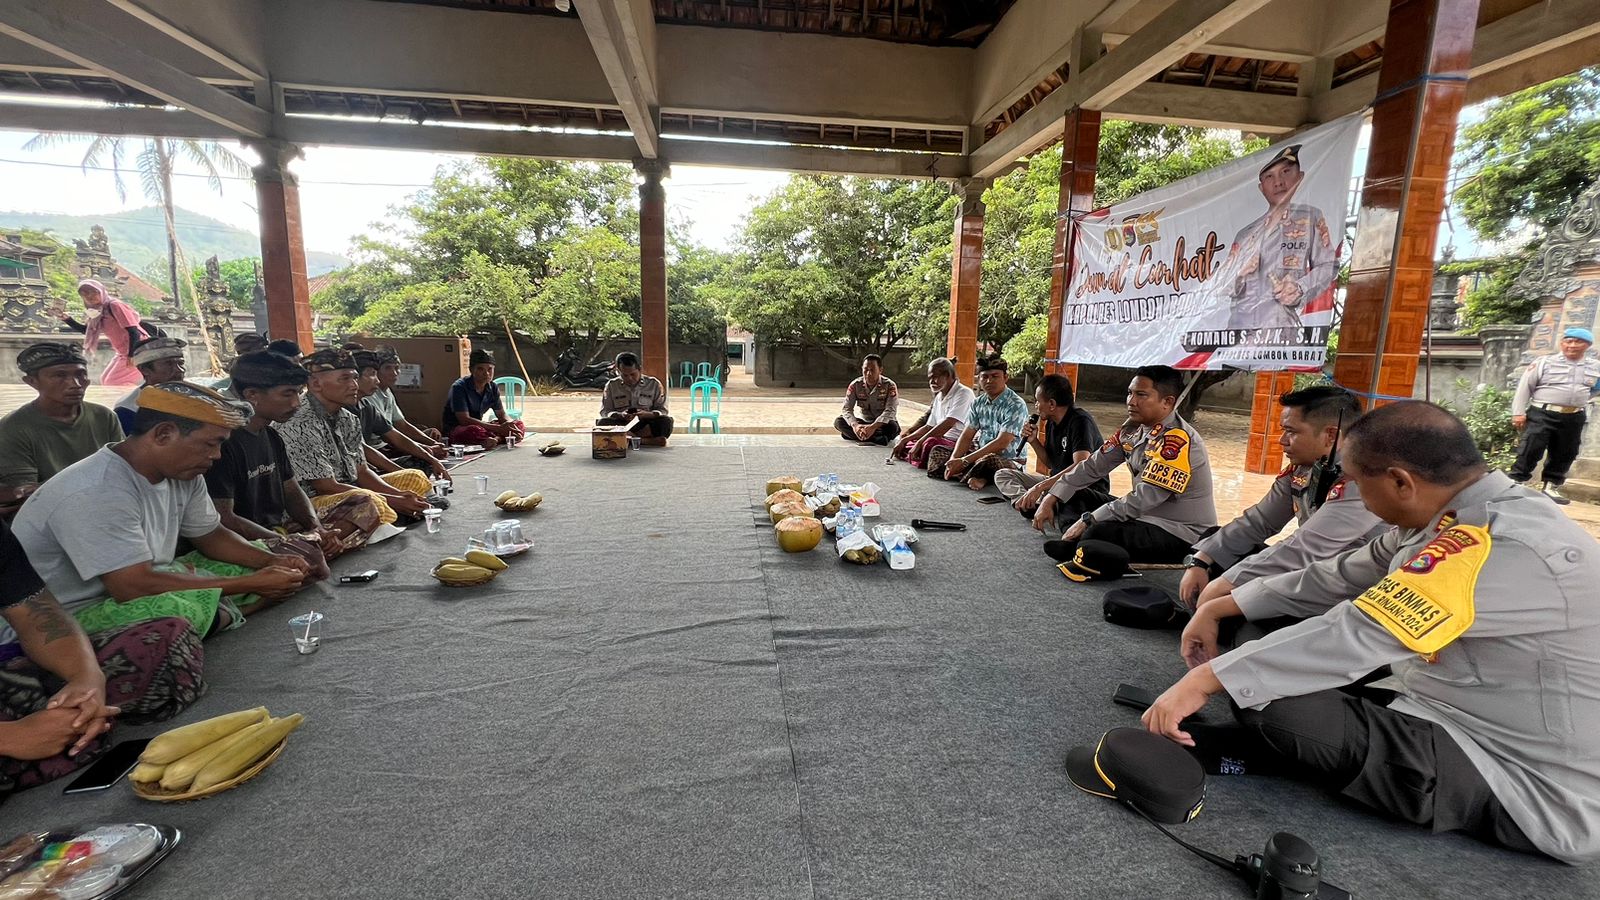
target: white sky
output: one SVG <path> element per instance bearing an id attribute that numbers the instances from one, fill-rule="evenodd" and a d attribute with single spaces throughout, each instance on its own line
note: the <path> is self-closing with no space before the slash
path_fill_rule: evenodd
<path id="1" fill-rule="evenodd" d="M 437 168 L 457 156 L 404 151 L 311 147 L 290 167 L 299 178 L 304 239 L 307 249 L 347 254 L 351 238 L 369 230 L 370 223 L 387 218 L 389 208 L 428 184 Z M 33 133 L 0 130 L 0 210 L 86 215 L 147 206 L 136 172 L 124 176 L 129 191 L 126 202 L 119 201 L 110 171 L 84 171 L 79 167 L 85 143 L 71 143 L 43 150 L 23 150 Z M 719 249 L 727 248 L 744 213 L 788 178 L 784 173 L 739 169 L 675 166 L 667 183 L 668 216 L 687 223 L 696 242 Z M 201 177 L 179 177 L 174 188 L 177 205 L 259 234 L 253 185 L 248 179 L 225 182 L 223 195 L 215 194 Z"/>

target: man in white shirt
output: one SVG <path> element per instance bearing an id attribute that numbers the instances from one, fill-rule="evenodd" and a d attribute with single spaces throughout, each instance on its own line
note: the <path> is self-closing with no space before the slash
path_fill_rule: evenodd
<path id="1" fill-rule="evenodd" d="M 909 460 L 912 465 L 920 468 L 925 466 L 930 451 L 937 447 L 953 448 L 964 428 L 975 397 L 973 389 L 958 382 L 953 363 L 949 359 L 941 357 L 929 363 L 927 369 L 928 384 L 933 395 L 929 409 L 893 446 L 892 452 L 895 457 Z"/>

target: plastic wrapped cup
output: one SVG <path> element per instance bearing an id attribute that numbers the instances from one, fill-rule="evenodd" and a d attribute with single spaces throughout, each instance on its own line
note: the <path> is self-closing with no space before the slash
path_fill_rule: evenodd
<path id="1" fill-rule="evenodd" d="M 480 496 L 488 495 L 489 489 L 489 476 L 484 474 L 479 474 L 474 476 L 475 488 L 475 493 Z"/>
<path id="2" fill-rule="evenodd" d="M 464 458 L 465 450 L 465 446 L 460 444 L 451 444 L 449 447 L 449 457 L 454 460 L 460 460 Z"/>
<path id="3" fill-rule="evenodd" d="M 292 618 L 289 623 L 297 651 L 300 655 L 308 655 L 316 652 L 320 645 L 320 632 L 324 618 L 323 614 L 316 612 L 310 612 Z"/>
<path id="4" fill-rule="evenodd" d="M 641 437 L 630 435 L 628 438 L 628 442 L 630 450 L 638 450 L 641 445 Z"/>
<path id="5" fill-rule="evenodd" d="M 442 509 L 431 507 L 423 510 L 423 516 L 426 528 L 427 534 L 435 534 L 440 532 L 442 523 Z"/>
<path id="6" fill-rule="evenodd" d="M 523 544 L 525 540 L 520 520 L 514 519 L 509 520 L 504 520 L 496 525 L 502 527 L 507 531 L 512 544 Z"/>

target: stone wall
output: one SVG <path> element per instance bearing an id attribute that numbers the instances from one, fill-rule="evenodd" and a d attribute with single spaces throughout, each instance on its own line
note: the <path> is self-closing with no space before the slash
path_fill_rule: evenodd
<path id="1" fill-rule="evenodd" d="M 40 341 L 56 341 L 81 345 L 82 336 L 66 331 L 45 335 L 35 334 L 0 333 L 0 384 L 22 384 L 22 374 L 16 365 L 16 357 L 23 348 Z M 209 357 L 198 331 L 186 326 L 163 322 L 161 326 L 169 335 L 186 341 L 186 365 L 190 380 L 205 380 L 211 378 Z M 109 341 L 102 337 L 97 352 L 91 355 L 88 366 L 91 381 L 96 383 L 113 356 Z"/>
<path id="2" fill-rule="evenodd" d="M 757 343 L 754 377 L 756 385 L 766 387 L 830 388 L 841 389 L 860 374 L 860 358 L 854 358 L 847 347 L 834 348 L 847 359 L 840 359 L 818 350 L 794 346 Z M 920 384 L 926 382 L 926 363 L 913 360 L 915 351 L 908 348 L 894 348 L 883 354 L 885 375 L 898 383 Z"/>

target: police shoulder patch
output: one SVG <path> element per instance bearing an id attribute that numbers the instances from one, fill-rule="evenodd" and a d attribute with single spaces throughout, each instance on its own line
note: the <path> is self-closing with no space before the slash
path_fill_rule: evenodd
<path id="1" fill-rule="evenodd" d="M 1175 427 L 1166 430 L 1147 444 L 1143 468 L 1139 476 L 1143 482 L 1179 494 L 1184 493 L 1189 485 L 1192 472 L 1190 457 L 1190 439 L 1183 429 Z"/>
<path id="2" fill-rule="evenodd" d="M 1293 475 L 1297 466 L 1291 462 L 1286 464 L 1277 477 L 1282 478 Z"/>
<path id="3" fill-rule="evenodd" d="M 1330 488 L 1326 497 L 1326 501 L 1334 501 L 1342 499 L 1345 493 L 1348 479 L 1341 477 Z"/>
<path id="4" fill-rule="evenodd" d="M 1457 524 L 1441 531 L 1410 560 L 1355 599 L 1354 605 L 1376 621 L 1407 648 L 1430 658 L 1469 629 L 1475 618 L 1474 594 L 1477 578 L 1490 552 L 1492 540 L 1486 528 Z"/>

